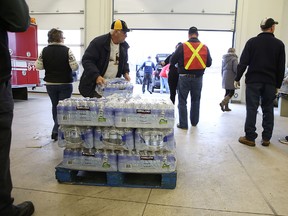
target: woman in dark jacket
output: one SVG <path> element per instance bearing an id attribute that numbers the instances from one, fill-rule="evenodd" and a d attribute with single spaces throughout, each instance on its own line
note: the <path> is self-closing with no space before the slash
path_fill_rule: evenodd
<path id="1" fill-rule="evenodd" d="M 222 88 L 225 89 L 225 93 L 224 98 L 221 102 L 220 105 L 222 111 L 231 111 L 231 110 L 228 106 L 229 100 L 231 99 L 235 92 L 234 81 L 237 71 L 238 59 L 237 55 L 235 53 L 235 49 L 233 48 L 229 48 L 227 54 L 223 55 L 222 62 L 222 72 L 221 70 L 222 78 Z"/>
<path id="2" fill-rule="evenodd" d="M 78 70 L 78 64 L 76 61 L 75 57 L 70 49 L 64 45 L 64 40 L 63 33 L 61 30 L 53 28 L 48 33 L 48 46 L 43 49 L 37 60 L 35 64 L 37 69 L 41 70 L 44 69 L 45 73 L 44 81 L 46 82 L 46 86 L 47 92 L 51 100 L 52 104 L 52 113 L 54 122 L 54 126 L 52 132 L 51 139 L 58 140 L 58 130 L 57 111 L 57 107 L 59 100 L 63 100 L 71 97 L 73 89 L 72 82 L 73 84 L 73 71 Z"/>

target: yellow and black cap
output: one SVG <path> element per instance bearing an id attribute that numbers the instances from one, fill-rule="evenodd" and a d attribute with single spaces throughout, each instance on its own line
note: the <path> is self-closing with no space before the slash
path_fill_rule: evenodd
<path id="1" fill-rule="evenodd" d="M 127 26 L 126 22 L 122 20 L 118 20 L 120 19 L 116 20 L 112 23 L 111 28 L 111 29 L 116 30 L 120 30 L 125 32 L 129 32 L 130 30 Z"/>

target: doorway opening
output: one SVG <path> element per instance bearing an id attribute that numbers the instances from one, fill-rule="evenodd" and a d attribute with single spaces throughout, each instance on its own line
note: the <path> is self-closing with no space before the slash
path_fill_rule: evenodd
<path id="1" fill-rule="evenodd" d="M 188 34 L 187 30 L 132 30 L 128 35 L 126 39 L 130 46 L 129 50 L 128 50 L 130 70 L 130 76 L 132 81 L 136 86 L 136 70 L 141 66 L 148 56 L 152 56 L 151 60 L 156 64 L 156 58 L 157 54 L 169 54 L 173 52 L 177 43 L 180 42 L 184 42 L 188 40 Z M 209 92 L 213 91 L 214 96 L 219 94 L 222 98 L 223 90 L 221 84 L 222 79 L 221 75 L 222 57 L 233 44 L 233 32 L 229 31 L 199 31 L 199 40 L 203 43 L 208 46 L 212 59 L 212 66 L 206 69 L 205 72 L 203 86 L 203 93 L 211 94 Z"/>

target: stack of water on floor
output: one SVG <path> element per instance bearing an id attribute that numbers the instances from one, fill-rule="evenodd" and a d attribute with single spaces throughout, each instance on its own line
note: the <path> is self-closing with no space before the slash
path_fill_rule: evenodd
<path id="1" fill-rule="evenodd" d="M 133 96 L 133 87 L 128 83 L 126 87 L 124 80 L 119 90 L 119 83 L 114 85 L 110 83 L 109 90 L 104 88 L 101 92 L 104 96 L 101 98 L 70 98 L 59 102 L 58 108 L 58 116 L 59 130 L 58 145 L 64 148 L 63 155 L 63 161 L 57 166 L 59 167 L 76 170 L 128 173 L 172 173 L 176 171 L 176 149 L 174 137 L 174 106 L 169 100 L 163 99 L 154 99 L 141 98 L 141 96 Z"/>

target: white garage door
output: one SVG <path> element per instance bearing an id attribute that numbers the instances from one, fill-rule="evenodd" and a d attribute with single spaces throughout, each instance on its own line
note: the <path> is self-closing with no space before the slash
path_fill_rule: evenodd
<path id="1" fill-rule="evenodd" d="M 202 30 L 210 30 L 233 31 L 234 29 L 236 5 L 238 0 L 175 0 L 114 0 L 114 19 L 121 19 L 125 20 L 130 28 L 135 29 L 186 29 L 192 26 L 196 26 Z"/>
<path id="2" fill-rule="evenodd" d="M 84 13 L 85 0 L 59 0 L 55 1 L 51 0 L 47 1 L 37 0 L 26 0 L 29 7 L 30 12 L 30 16 L 35 18 L 38 25 L 38 29 L 50 29 L 53 27 L 57 27 L 63 30 L 78 30 L 84 27 L 84 22 L 85 18 Z"/>

